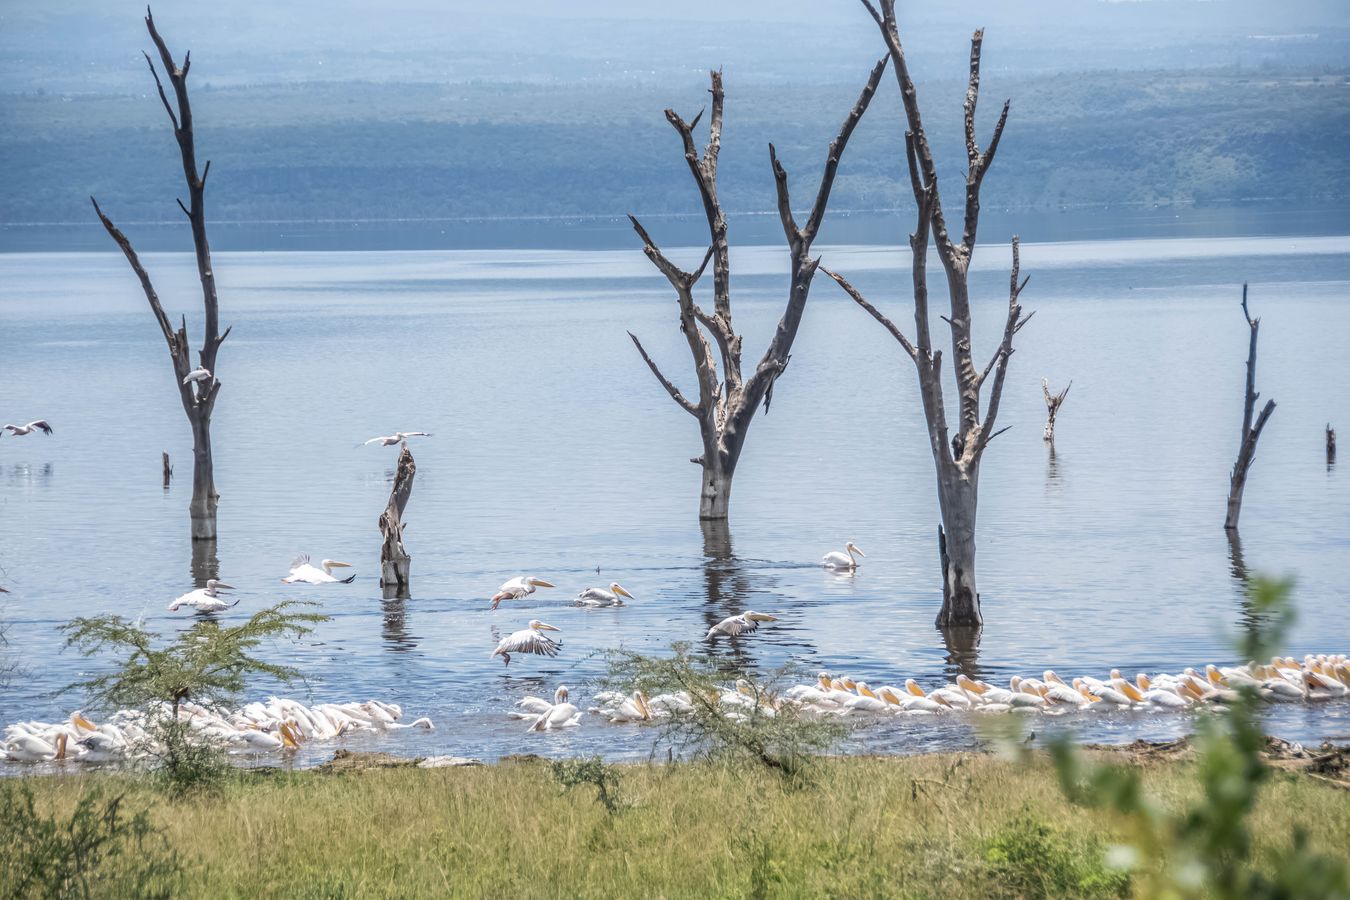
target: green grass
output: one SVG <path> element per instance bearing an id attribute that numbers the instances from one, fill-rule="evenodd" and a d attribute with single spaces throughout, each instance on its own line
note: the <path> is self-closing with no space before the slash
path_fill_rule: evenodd
<path id="1" fill-rule="evenodd" d="M 1102 863 L 1117 827 L 1110 815 L 1066 804 L 1047 760 L 1021 766 L 986 755 L 945 756 L 831 759 L 821 762 L 812 787 L 788 790 L 772 773 L 710 764 L 617 767 L 624 804 L 611 816 L 590 789 L 564 790 L 548 764 L 504 764 L 487 768 L 245 774 L 219 792 L 174 800 L 143 779 L 103 775 L 28 779 L 40 812 L 68 815 L 90 787 L 126 792 L 125 809 L 148 811 L 186 868 L 177 896 L 402 897 L 475 896 L 664 897 L 933 896 L 956 897 L 1127 896 L 1129 881 Z M 1350 805 L 1346 793 L 1301 776 L 1275 773 L 1252 818 L 1258 860 L 1266 848 L 1287 843 L 1292 825 L 1309 825 L 1316 849 L 1343 858 L 1350 854 Z M 1196 776 L 1189 763 L 1151 763 L 1144 769 L 1144 788 L 1166 805 L 1195 798 Z"/>

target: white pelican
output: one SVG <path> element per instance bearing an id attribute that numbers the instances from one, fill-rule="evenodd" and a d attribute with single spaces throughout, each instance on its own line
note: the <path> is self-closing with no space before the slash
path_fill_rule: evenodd
<path id="1" fill-rule="evenodd" d="M 335 567 L 352 567 L 349 563 L 327 559 L 321 560 L 321 568 L 313 566 L 310 562 L 310 557 L 306 554 L 298 557 L 292 562 L 289 575 L 280 580 L 284 583 L 306 583 L 313 584 L 336 583 L 351 583 L 356 578 L 354 574 L 347 578 L 341 579 L 333 575 L 331 569 Z"/>
<path id="2" fill-rule="evenodd" d="M 777 621 L 777 617 L 749 610 L 741 614 L 726 618 L 709 629 L 704 640 L 711 641 L 715 640 L 717 636 L 735 637 L 741 634 L 756 631 L 760 622 Z"/>
<path id="3" fill-rule="evenodd" d="M 624 606 L 622 598 L 636 599 L 627 590 L 617 583 L 611 583 L 608 589 L 600 588 L 589 588 L 580 593 L 575 599 L 573 605 L 591 607 L 611 607 Z"/>
<path id="4" fill-rule="evenodd" d="M 545 631 L 560 631 L 560 629 L 537 620 L 530 620 L 527 628 L 510 634 L 502 639 L 490 656 L 502 655 L 505 665 L 509 665 L 511 653 L 535 654 L 556 657 L 561 644 L 541 633 Z"/>
<path id="5" fill-rule="evenodd" d="M 578 707 L 568 702 L 568 689 L 564 686 L 559 686 L 555 692 L 554 701 L 547 710 L 538 715 L 528 730 L 533 731 L 539 731 L 574 726 L 578 724 L 581 716 L 581 712 Z"/>
<path id="6" fill-rule="evenodd" d="M 398 431 L 393 434 L 386 436 L 377 436 L 364 442 L 364 445 L 369 445 L 377 442 L 382 446 L 389 446 L 402 443 L 406 443 L 407 438 L 414 436 L 432 436 L 430 432 L 412 431 L 406 432 Z"/>
<path id="7" fill-rule="evenodd" d="M 844 552 L 832 551 L 823 556 L 822 565 L 826 568 L 840 570 L 855 570 L 859 564 L 854 557 L 855 552 L 860 558 L 866 556 L 852 541 L 846 543 Z"/>
<path id="8" fill-rule="evenodd" d="M 35 430 L 39 430 L 48 435 L 53 433 L 52 427 L 44 420 L 36 420 L 23 425 L 6 424 L 0 432 L 1 435 L 4 430 L 8 430 L 14 437 L 30 434 Z"/>
<path id="9" fill-rule="evenodd" d="M 554 584 L 534 576 L 521 575 L 512 578 L 502 584 L 497 592 L 491 599 L 492 609 L 496 609 L 501 601 L 507 599 L 520 599 L 534 592 L 536 587 L 555 587 Z"/>
<path id="10" fill-rule="evenodd" d="M 200 366 L 184 376 L 181 383 L 185 385 L 191 382 L 204 382 L 212 380 L 213 376 L 211 372 L 206 368 Z"/>
<path id="11" fill-rule="evenodd" d="M 232 589 L 234 587 L 217 579 L 209 579 L 204 588 L 197 589 L 181 596 L 174 600 L 168 607 L 168 611 L 173 612 L 184 606 L 192 606 L 200 613 L 218 612 L 237 605 L 238 599 L 232 603 L 225 602 L 218 594 L 219 589 Z"/>

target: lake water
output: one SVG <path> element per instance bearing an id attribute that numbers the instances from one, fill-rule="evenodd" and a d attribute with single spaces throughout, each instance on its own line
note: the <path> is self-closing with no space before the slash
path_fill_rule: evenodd
<path id="1" fill-rule="evenodd" d="M 641 254 L 630 250 L 218 253 L 223 323 L 235 327 L 218 360 L 222 388 L 215 421 L 221 577 L 240 587 L 229 622 L 282 598 L 316 599 L 333 618 L 307 639 L 268 650 L 308 675 L 285 692 L 308 702 L 379 697 L 436 720 L 437 730 L 386 736 L 378 746 L 396 753 L 645 755 L 653 733 L 588 720 L 568 732 L 528 736 L 506 713 L 517 699 L 565 684 L 588 696 L 612 646 L 655 653 L 749 607 L 780 616 L 747 640 L 706 651 L 758 672 L 792 663 L 888 684 L 912 675 L 930 687 L 963 666 L 995 681 L 1015 673 L 1165 670 L 1233 660 L 1232 639 L 1244 624 L 1240 570 L 1296 575 L 1298 616 L 1287 653 L 1350 650 L 1350 473 L 1324 464 L 1323 427 L 1330 421 L 1350 433 L 1350 236 L 1106 241 L 1024 244 L 1022 269 L 1033 277 L 1022 302 L 1038 315 L 1018 337 L 998 424 L 1014 426 L 991 445 L 982 468 L 978 567 L 986 624 L 977 653 L 956 662 L 932 624 L 939 603 L 934 479 L 911 363 L 887 334 L 825 279 L 818 280 L 785 378 L 748 438 L 725 531 L 699 528 L 696 426 L 651 378 L 624 333 L 631 328 L 677 383 L 693 386 L 672 295 Z M 0 440 L 0 572 L 9 656 L 24 674 L 0 690 L 0 722 L 62 716 L 82 699 L 55 693 L 95 665 L 63 649 L 57 626 L 78 614 L 121 613 L 168 633 L 190 621 L 164 607 L 195 584 L 186 510 L 191 484 L 190 440 L 162 340 L 125 260 L 113 254 L 0 254 L 0 415 L 8 422 L 47 417 L 56 434 Z M 414 429 L 436 433 L 413 444 L 419 472 L 406 516 L 414 582 L 409 600 L 385 600 L 378 584 L 378 515 L 385 503 L 397 449 L 358 446 L 367 436 Z M 1244 278 L 1262 324 L 1257 389 L 1278 401 L 1248 484 L 1238 560 L 1222 529 L 1228 474 L 1237 450 L 1248 333 L 1238 303 Z M 733 254 L 734 313 L 751 367 L 782 310 L 786 253 L 768 246 Z M 825 247 L 826 259 L 910 330 L 905 255 L 891 248 Z M 970 745 L 975 739 L 966 721 L 881 721 L 859 732 L 854 745 L 884 752 Z M 985 247 L 975 261 L 977 354 L 992 351 L 1006 310 L 1007 248 Z M 194 344 L 200 337 L 200 301 L 189 255 L 146 256 L 172 318 L 186 311 Z M 1304 740 L 1350 733 L 1350 704 L 1274 711 L 1270 730 Z M 559 658 L 489 659 L 498 637 L 537 617 L 562 628 Z M 1091 739 L 1170 736 L 1190 729 L 1187 716 L 1121 714 L 1077 723 Z M 278 582 L 299 552 L 354 562 L 355 584 L 287 587 Z M 1042 442 L 1041 376 L 1074 386 L 1060 416 L 1055 455 Z M 576 590 L 617 580 L 639 598 L 620 611 L 569 608 Z M 502 580 L 525 571 L 560 585 L 491 612 L 487 600 Z M 815 563 L 851 538 L 868 553 L 856 577 L 828 574 Z M 178 472 L 170 490 L 160 488 L 160 451 L 170 452 Z M 305 750 L 302 764 L 328 756 L 332 744 Z"/>

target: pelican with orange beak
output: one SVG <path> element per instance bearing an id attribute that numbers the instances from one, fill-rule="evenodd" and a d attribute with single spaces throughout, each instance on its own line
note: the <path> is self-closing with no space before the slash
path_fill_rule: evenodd
<path id="1" fill-rule="evenodd" d="M 548 631 L 560 631 L 561 629 L 537 620 L 530 620 L 527 628 L 512 633 L 501 639 L 491 656 L 502 656 L 505 665 L 509 665 L 512 653 L 543 655 L 549 657 L 557 657 L 561 644 L 541 632 Z"/>
<path id="2" fill-rule="evenodd" d="M 822 560 L 822 564 L 825 568 L 840 571 L 853 571 L 860 565 L 854 556 L 855 552 L 859 558 L 866 555 L 851 541 L 846 543 L 844 552 L 832 551 L 826 554 Z"/>
<path id="3" fill-rule="evenodd" d="M 338 578 L 331 572 L 334 567 L 351 567 L 350 563 L 327 559 L 321 560 L 321 567 L 316 567 L 310 563 L 310 557 L 306 554 L 298 557 L 293 561 L 288 575 L 281 580 L 286 584 L 299 583 L 317 584 L 336 583 L 350 583 L 355 580 L 355 575 L 345 578 Z"/>
<path id="4" fill-rule="evenodd" d="M 522 575 L 510 579 L 502 584 L 497 592 L 491 599 L 491 608 L 495 610 L 502 601 L 508 599 L 521 599 L 534 592 L 537 587 L 556 587 L 553 583 L 534 576 Z"/>
<path id="5" fill-rule="evenodd" d="M 705 636 L 705 640 L 713 641 L 719 636 L 734 637 L 757 630 L 760 622 L 777 621 L 777 617 L 749 610 L 739 615 L 728 617 L 710 628 Z"/>
<path id="6" fill-rule="evenodd" d="M 622 598 L 635 599 L 632 594 L 616 582 L 610 584 L 608 589 L 600 588 L 589 588 L 582 592 L 575 598 L 573 605 L 595 608 L 625 606 Z"/>

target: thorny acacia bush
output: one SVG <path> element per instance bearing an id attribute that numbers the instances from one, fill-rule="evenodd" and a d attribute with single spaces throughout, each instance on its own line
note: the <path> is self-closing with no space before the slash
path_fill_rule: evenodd
<path id="1" fill-rule="evenodd" d="M 301 675 L 295 668 L 271 663 L 253 655 L 264 641 L 298 637 L 312 631 L 312 626 L 329 618 L 321 614 L 297 609 L 315 604 L 289 600 L 261 610 L 238 626 L 224 627 L 214 619 L 202 619 L 167 643 L 158 634 L 143 630 L 139 624 L 115 615 L 75 619 L 63 626 L 68 645 L 86 656 L 112 654 L 115 663 L 110 670 L 69 686 L 67 690 L 85 690 L 94 704 L 108 710 L 134 708 L 145 713 L 148 742 L 137 750 L 159 760 L 170 785 L 178 790 L 217 783 L 226 770 L 223 751 L 213 743 L 198 738 L 178 714 L 183 701 L 224 706 L 236 705 L 250 676 L 263 675 L 288 683 Z"/>
<path id="2" fill-rule="evenodd" d="M 778 774 L 789 785 L 800 786 L 809 782 L 812 760 L 834 748 L 848 731 L 838 718 L 820 718 L 782 701 L 778 685 L 789 673 L 784 669 L 763 680 L 719 666 L 716 661 L 693 656 L 689 643 L 675 643 L 669 656 L 648 656 L 623 649 L 610 653 L 609 684 L 643 691 L 649 696 L 680 692 L 687 695 L 690 708 L 656 720 L 659 731 L 656 747 L 665 742 L 671 749 L 712 760 L 758 765 Z M 728 683 L 738 678 L 737 703 L 730 705 L 721 700 Z"/>
<path id="3" fill-rule="evenodd" d="M 0 822 L 5 822 L 5 839 L 0 842 L 0 894 L 7 898 L 92 898 L 96 897 L 165 898 L 172 896 L 183 872 L 177 856 L 169 850 L 162 834 L 151 826 L 145 810 L 127 815 L 121 794 L 107 799 L 95 788 L 80 798 L 69 818 L 44 815 L 36 806 L 31 788 L 20 780 L 0 780 Z"/>
<path id="4" fill-rule="evenodd" d="M 588 758 L 555 760 L 550 765 L 553 778 L 568 792 L 578 786 L 590 784 L 595 786 L 597 793 L 597 801 L 601 803 L 609 814 L 614 815 L 625 807 L 620 792 L 620 776 L 618 767 L 606 764 L 600 756 L 593 756 Z"/>
<path id="5" fill-rule="evenodd" d="M 1261 700 L 1253 690 L 1243 688 L 1225 711 L 1206 716 L 1198 722 L 1196 772 L 1202 795 L 1193 806 L 1173 813 L 1143 793 L 1139 771 L 1118 766 L 1088 767 L 1067 741 L 1051 745 L 1063 792 L 1075 803 L 1114 811 L 1122 821 L 1127 839 L 1109 852 L 1118 867 L 1135 872 L 1139 895 L 1152 898 L 1216 898 L 1234 900 L 1253 898 L 1350 898 L 1350 881 L 1344 863 L 1312 852 L 1304 829 L 1295 828 L 1289 844 L 1272 852 L 1259 870 L 1248 821 L 1262 784 L 1272 776 L 1260 755 L 1266 744 L 1260 716 Z M 1256 578 L 1249 586 L 1249 601 L 1255 623 L 1240 643 L 1243 659 L 1263 660 L 1280 646 L 1293 615 L 1289 602 L 1291 582 Z"/>

